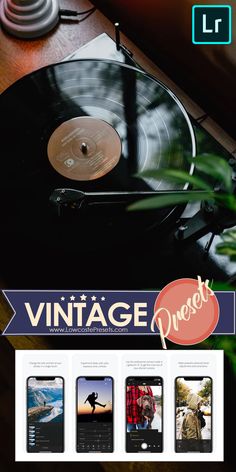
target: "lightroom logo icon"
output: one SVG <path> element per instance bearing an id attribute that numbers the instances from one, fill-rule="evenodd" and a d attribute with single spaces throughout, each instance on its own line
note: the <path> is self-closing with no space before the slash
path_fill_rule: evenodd
<path id="1" fill-rule="evenodd" d="M 192 44 L 230 44 L 232 41 L 232 10 L 231 6 L 227 5 L 194 5 L 192 8 Z"/>

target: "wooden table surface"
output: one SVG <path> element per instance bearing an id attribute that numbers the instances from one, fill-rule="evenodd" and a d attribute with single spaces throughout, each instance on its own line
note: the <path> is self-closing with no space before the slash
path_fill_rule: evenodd
<path id="1" fill-rule="evenodd" d="M 97 10 L 91 16 L 84 21 L 80 22 L 67 20 L 60 23 L 53 31 L 39 39 L 31 40 L 22 40 L 9 35 L 0 28 L 0 93 L 4 90 L 18 79 L 31 72 L 41 67 L 60 61 L 65 57 L 100 34 L 105 32 L 114 38 L 114 25 Z M 151 61 L 125 36 L 121 35 L 122 43 L 134 53 L 134 58 L 145 70 L 158 78 L 174 91 L 184 104 L 190 114 L 195 118 L 199 117 L 205 112 L 200 108 L 171 80 Z M 46 348 L 51 345 L 47 338 L 31 337 L 19 337 L 9 337 L 9 340 L 15 348 Z M 209 118 L 204 123 L 204 127 L 220 142 L 232 153 L 236 148 L 236 142 L 233 140 Z M 61 8 L 69 8 L 81 11 L 86 10 L 93 6 L 88 0 L 60 0 L 60 4 Z M 0 330 L 3 330 L 8 322 L 11 315 L 10 311 L 2 295 L 0 297 Z M 0 278 L 1 288 L 4 288 L 4 274 L 0 274 Z"/>
<path id="2" fill-rule="evenodd" d="M 79 23 L 75 20 L 70 21 L 69 19 L 59 23 L 53 30 L 46 35 L 40 38 L 32 40 L 22 40 L 9 35 L 1 27 L 0 34 L 0 93 L 18 79 L 26 74 L 43 66 L 60 61 L 66 56 L 98 35 L 106 30 L 111 28 L 110 22 L 101 14 L 97 11 L 84 21 Z M 86 10 L 93 6 L 88 0 L 60 0 L 60 4 L 61 8 L 73 9 L 80 11 Z"/>

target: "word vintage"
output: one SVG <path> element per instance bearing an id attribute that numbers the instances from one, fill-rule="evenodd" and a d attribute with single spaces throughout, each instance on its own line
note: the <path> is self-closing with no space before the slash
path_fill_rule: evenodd
<path id="1" fill-rule="evenodd" d="M 26 301 L 24 304 L 32 326 L 36 327 L 42 318 L 44 318 L 46 326 L 50 326 L 58 327 L 62 320 L 69 328 L 75 325 L 78 327 L 84 326 L 89 327 L 95 323 L 100 323 L 101 326 L 108 326 L 108 321 L 113 325 L 119 327 L 127 326 L 131 321 L 133 317 L 134 326 L 147 326 L 147 321 L 142 318 L 147 316 L 146 310 L 147 306 L 147 302 L 142 302 L 134 303 L 132 313 L 130 304 L 122 302 L 113 303 L 105 313 L 99 302 L 94 302 L 90 308 L 88 309 L 86 302 L 70 302 L 66 304 L 66 309 L 59 303 L 41 302 L 34 311 L 31 304 Z"/>

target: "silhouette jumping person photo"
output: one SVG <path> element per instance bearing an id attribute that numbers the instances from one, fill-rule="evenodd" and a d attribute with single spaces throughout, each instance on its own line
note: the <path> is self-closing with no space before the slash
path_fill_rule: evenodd
<path id="1" fill-rule="evenodd" d="M 84 402 L 84 404 L 88 401 L 90 405 L 92 408 L 92 414 L 94 413 L 96 406 L 97 405 L 98 405 L 104 408 L 106 407 L 106 404 L 102 404 L 96 401 L 98 397 L 98 393 L 92 392 L 92 393 L 88 395 L 88 396 Z"/>

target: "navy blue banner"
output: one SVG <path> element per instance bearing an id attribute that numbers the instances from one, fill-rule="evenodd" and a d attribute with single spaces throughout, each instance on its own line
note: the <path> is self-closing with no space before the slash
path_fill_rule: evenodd
<path id="1" fill-rule="evenodd" d="M 99 335 L 148 335 L 156 334 L 158 327 L 151 331 L 151 324 L 154 314 L 154 304 L 160 292 L 153 291 L 28 291 L 6 290 L 2 292 L 13 309 L 13 316 L 3 333 L 5 335 L 76 335 L 80 334 Z M 213 334 L 235 334 L 235 292 L 218 292 L 214 292 L 218 300 L 220 311 L 219 321 Z"/>

